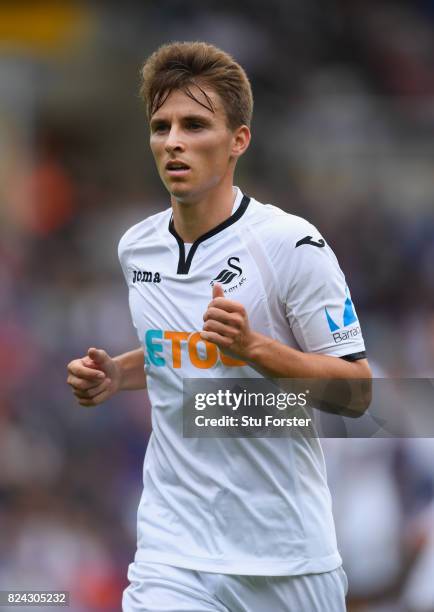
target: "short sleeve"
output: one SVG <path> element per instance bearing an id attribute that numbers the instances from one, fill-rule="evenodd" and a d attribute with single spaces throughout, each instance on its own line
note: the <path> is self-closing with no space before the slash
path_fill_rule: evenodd
<path id="1" fill-rule="evenodd" d="M 304 352 L 319 353 L 343 357 L 353 361 L 365 357 L 365 347 L 360 324 L 345 277 L 333 252 L 315 227 L 305 221 L 287 243 L 288 252 L 286 271 L 282 270 L 280 274 L 282 295 L 286 316 L 296 340 Z"/>
<path id="2" fill-rule="evenodd" d="M 131 316 L 132 322 L 138 336 L 139 341 L 141 341 L 137 325 L 134 318 L 133 313 L 131 306 L 131 288 L 129 279 L 131 276 L 129 265 L 131 255 L 133 248 L 131 245 L 131 241 L 130 237 L 131 229 L 123 235 L 119 242 L 118 247 L 118 256 L 121 267 L 128 289 L 128 295 L 129 305 Z"/>
<path id="3" fill-rule="evenodd" d="M 128 286 L 128 257 L 130 249 L 128 243 L 127 234 L 124 234 L 120 240 L 118 246 L 118 255 L 119 261 L 127 284 Z"/>

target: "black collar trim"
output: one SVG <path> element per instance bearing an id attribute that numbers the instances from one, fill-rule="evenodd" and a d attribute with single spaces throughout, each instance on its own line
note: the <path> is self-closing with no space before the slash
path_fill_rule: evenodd
<path id="1" fill-rule="evenodd" d="M 175 229 L 172 214 L 169 224 L 169 232 L 176 238 L 179 248 L 179 256 L 177 274 L 188 274 L 192 263 L 193 257 L 200 243 L 210 238 L 233 224 L 241 218 L 247 209 L 251 199 L 248 196 L 244 195 L 240 204 L 234 214 L 211 230 L 199 237 L 192 245 L 189 251 L 187 258 L 185 258 L 185 249 L 184 242 Z"/>

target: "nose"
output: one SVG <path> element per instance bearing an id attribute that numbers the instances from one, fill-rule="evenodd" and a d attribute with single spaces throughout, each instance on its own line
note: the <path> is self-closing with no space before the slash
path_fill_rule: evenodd
<path id="1" fill-rule="evenodd" d="M 166 140 L 165 147 L 166 152 L 171 153 L 177 151 L 183 151 L 185 147 L 184 146 L 181 139 L 179 130 L 176 126 L 172 126 Z"/>

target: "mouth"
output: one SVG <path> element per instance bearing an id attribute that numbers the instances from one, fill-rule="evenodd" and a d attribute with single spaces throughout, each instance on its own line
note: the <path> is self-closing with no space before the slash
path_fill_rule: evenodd
<path id="1" fill-rule="evenodd" d="M 167 163 L 165 167 L 166 171 L 169 176 L 178 177 L 185 176 L 192 169 L 188 165 L 183 162 L 177 161 L 172 160 Z"/>

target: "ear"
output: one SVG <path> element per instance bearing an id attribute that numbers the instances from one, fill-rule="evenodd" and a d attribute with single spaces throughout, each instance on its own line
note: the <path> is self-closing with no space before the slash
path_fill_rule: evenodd
<path id="1" fill-rule="evenodd" d="M 231 152 L 233 157 L 237 158 L 241 156 L 247 149 L 250 143 L 251 137 L 251 133 L 249 127 L 244 124 L 236 129 L 233 133 L 232 144 Z"/>

